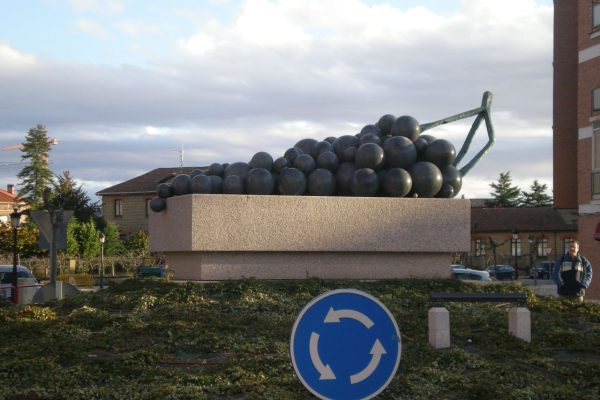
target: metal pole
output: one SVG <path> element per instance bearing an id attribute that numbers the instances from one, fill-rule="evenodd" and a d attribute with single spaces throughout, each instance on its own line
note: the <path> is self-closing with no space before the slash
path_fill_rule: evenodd
<path id="1" fill-rule="evenodd" d="M 531 254 L 532 263 L 535 269 L 534 268 L 535 273 L 535 277 L 534 281 L 536 287 L 537 285 L 537 278 L 540 273 L 540 272 L 537 268 L 535 260 L 537 256 L 537 239 L 534 239 L 533 242 L 533 251 Z"/>
<path id="2" fill-rule="evenodd" d="M 11 294 L 12 296 L 12 301 L 14 305 L 18 304 L 18 290 L 17 263 L 17 228 L 16 225 L 13 229 L 13 269 L 12 286 L 13 286 Z"/>
<path id="3" fill-rule="evenodd" d="M 516 272 L 516 252 L 517 254 L 516 247 L 516 241 L 513 236 L 513 238 L 511 240 L 511 254 L 513 263 L 512 265 L 515 269 Z"/>
<path id="4" fill-rule="evenodd" d="M 51 213 L 52 232 L 52 236 L 50 246 L 50 284 L 56 285 L 57 275 L 57 251 L 56 247 L 57 241 L 58 223 L 56 219 L 57 215 L 56 211 Z"/>
<path id="5" fill-rule="evenodd" d="M 517 240 L 519 239 L 515 239 L 515 279 L 519 279 L 519 259 L 516 257 L 518 256 L 517 251 Z"/>
<path id="6" fill-rule="evenodd" d="M 100 289 L 103 289 L 104 267 L 104 255 L 103 257 L 104 249 L 104 242 L 102 239 L 101 244 L 101 256 L 100 275 Z"/>

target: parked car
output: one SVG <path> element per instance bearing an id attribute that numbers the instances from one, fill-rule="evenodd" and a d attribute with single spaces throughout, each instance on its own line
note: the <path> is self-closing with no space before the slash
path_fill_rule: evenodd
<path id="1" fill-rule="evenodd" d="M 516 272 L 515 268 L 511 266 L 506 264 L 500 265 L 492 265 L 485 270 L 492 276 L 498 280 L 511 280 L 516 279 Z"/>
<path id="2" fill-rule="evenodd" d="M 466 268 L 456 268 L 452 267 L 451 270 L 452 277 L 456 279 L 465 280 L 491 281 L 490 274 L 486 271 L 482 271 Z"/>
<path id="3" fill-rule="evenodd" d="M 12 294 L 11 289 L 13 278 L 13 265 L 0 265 L 0 298 L 7 299 L 11 299 Z M 17 269 L 17 278 L 33 278 L 36 286 L 35 291 L 39 290 L 40 286 L 39 283 L 30 270 L 24 266 L 18 264 Z"/>
<path id="4" fill-rule="evenodd" d="M 455 264 L 451 264 L 451 269 L 466 269 L 467 267 L 463 265 Z"/>
<path id="5" fill-rule="evenodd" d="M 537 278 L 544 279 L 550 279 L 552 271 L 554 265 L 554 261 L 542 261 L 537 264 L 536 267 L 529 269 L 529 276 L 532 278 L 536 278 L 536 272 L 537 274 Z"/>

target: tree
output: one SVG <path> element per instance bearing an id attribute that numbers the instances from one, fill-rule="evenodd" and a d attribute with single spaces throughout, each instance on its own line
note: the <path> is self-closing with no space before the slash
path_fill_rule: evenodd
<path id="1" fill-rule="evenodd" d="M 79 256 L 79 245 L 77 240 L 77 234 L 79 227 L 79 223 L 76 217 L 72 217 L 69 221 L 67 227 L 67 233 L 66 254 L 69 256 L 74 258 Z"/>
<path id="2" fill-rule="evenodd" d="M 21 258 L 25 258 L 47 254 L 47 251 L 39 249 L 38 244 L 38 230 L 32 222 L 29 222 L 21 225 L 21 226 L 17 231 L 17 247 L 18 253 Z M 13 248 L 13 229 L 10 223 L 0 223 L 0 253 L 8 254 L 12 254 Z"/>
<path id="3" fill-rule="evenodd" d="M 485 201 L 485 207 L 502 207 L 506 208 L 517 207 L 519 204 L 519 198 L 521 191 L 517 186 L 512 186 L 512 179 L 510 175 L 510 171 L 501 173 L 497 182 L 489 185 L 495 190 L 489 194 L 493 197 L 490 199 Z"/>
<path id="4" fill-rule="evenodd" d="M 75 218 L 71 218 L 67 227 L 67 247 L 66 251 L 69 256 L 74 257 L 81 256 L 87 258 L 97 257 L 100 253 L 100 249 L 99 232 L 96 227 L 94 221 L 82 222 L 79 221 Z"/>
<path id="5" fill-rule="evenodd" d="M 519 201 L 521 207 L 552 207 L 553 203 L 553 198 L 547 194 L 547 184 L 541 184 L 536 180 L 534 180 L 529 192 L 522 191 Z"/>
<path id="6" fill-rule="evenodd" d="M 136 256 L 145 256 L 149 254 L 149 238 L 147 232 L 140 230 L 129 236 L 128 240 L 127 240 L 125 245 L 127 250 L 131 253 Z"/>
<path id="7" fill-rule="evenodd" d="M 48 131 L 45 126 L 39 124 L 29 130 L 22 148 L 23 155 L 21 156 L 22 160 L 28 161 L 27 165 L 21 170 L 17 176 L 21 180 L 21 186 L 18 192 L 19 196 L 27 198 L 30 202 L 33 208 L 39 208 L 43 203 L 43 192 L 52 183 L 52 174 L 48 166 L 48 154 L 50 150 L 50 142 L 47 135 Z"/>
<path id="8" fill-rule="evenodd" d="M 81 222 L 89 222 L 100 214 L 100 208 L 97 203 L 92 203 L 90 199 L 84 191 L 82 185 L 77 185 L 77 183 L 68 170 L 63 172 L 62 175 L 58 175 L 53 183 L 53 187 L 54 191 L 51 203 L 60 208 L 74 211 L 74 217 Z"/>
<path id="9" fill-rule="evenodd" d="M 119 231 L 117 225 L 113 223 L 108 223 L 103 231 L 105 238 L 104 251 L 106 256 L 117 256 L 122 254 L 126 251 L 123 243 L 119 236 Z"/>

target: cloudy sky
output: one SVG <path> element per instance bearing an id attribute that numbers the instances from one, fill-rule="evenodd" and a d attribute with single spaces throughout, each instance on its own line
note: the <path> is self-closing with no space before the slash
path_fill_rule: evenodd
<path id="1" fill-rule="evenodd" d="M 56 175 L 68 169 L 95 201 L 95 192 L 159 167 L 179 167 L 182 147 L 184 166 L 199 166 L 217 162 L 248 161 L 257 151 L 267 151 L 276 158 L 301 139 L 353 134 L 385 114 L 414 116 L 423 124 L 479 107 L 484 90 L 494 93 L 492 116 L 497 140 L 485 158 L 465 177 L 462 192 L 467 198 L 488 197 L 491 183 L 504 171 L 510 171 L 515 184 L 527 190 L 535 178 L 552 188 L 552 0 L 169 0 L 3 0 L 0 16 L 0 148 L 23 142 L 28 129 L 39 123 L 48 126 L 50 136 L 60 141 L 50 152 L 51 169 Z M 23 166 L 20 151 L 0 150 L 0 187 L 19 182 L 15 176 Z M 432 129 L 429 134 L 448 139 L 460 149 L 474 118 Z M 483 124 L 465 158 L 465 162 L 488 141 Z"/>

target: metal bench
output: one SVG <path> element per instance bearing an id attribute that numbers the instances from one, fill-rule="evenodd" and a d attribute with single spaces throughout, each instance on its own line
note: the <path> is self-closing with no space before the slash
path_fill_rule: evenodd
<path id="1" fill-rule="evenodd" d="M 163 265 L 158 265 L 160 266 L 141 266 L 137 267 L 135 275 L 137 278 L 152 277 L 164 277 L 165 275 L 165 271 Z"/>
<path id="2" fill-rule="evenodd" d="M 526 303 L 527 297 L 525 293 L 466 293 L 452 292 L 448 293 L 444 292 L 432 292 L 430 295 L 430 301 L 437 302 L 497 302 L 516 303 L 523 306 Z"/>
<path id="3" fill-rule="evenodd" d="M 486 302 L 515 303 L 519 306 L 510 308 L 508 318 L 508 330 L 510 334 L 518 338 L 527 342 L 531 342 L 531 326 L 530 313 L 528 309 L 524 307 L 519 307 L 526 303 L 527 297 L 525 293 L 455 293 L 433 292 L 430 295 L 430 301 L 435 302 Z M 447 309 L 443 307 L 432 307 L 429 311 L 428 317 L 429 335 L 429 342 L 431 346 L 437 349 L 450 347 L 450 326 L 449 313 Z"/>

